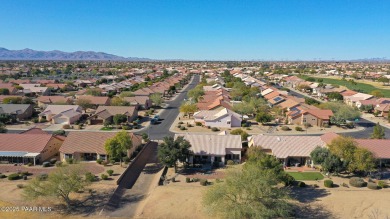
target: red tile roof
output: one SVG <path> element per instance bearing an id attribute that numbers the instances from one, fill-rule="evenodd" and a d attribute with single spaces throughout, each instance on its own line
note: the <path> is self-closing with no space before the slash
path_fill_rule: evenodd
<path id="1" fill-rule="evenodd" d="M 356 141 L 360 147 L 361 147 L 365 148 L 373 153 L 375 157 L 383 159 L 390 159 L 390 139 L 356 139 Z"/>
<path id="2" fill-rule="evenodd" d="M 43 150 L 52 137 L 52 135 L 48 134 L 0 134 L 0 151 L 16 151 L 20 152 L 39 153 Z"/>

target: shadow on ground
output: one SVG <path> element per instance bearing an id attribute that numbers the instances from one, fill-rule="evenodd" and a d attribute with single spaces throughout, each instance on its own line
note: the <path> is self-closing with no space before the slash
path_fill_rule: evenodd
<path id="1" fill-rule="evenodd" d="M 293 187 L 291 190 L 291 196 L 295 199 L 302 203 L 310 203 L 317 200 L 319 198 L 321 198 L 329 195 L 330 194 L 327 190 L 319 188 L 309 187 L 301 188 L 297 187 Z"/>

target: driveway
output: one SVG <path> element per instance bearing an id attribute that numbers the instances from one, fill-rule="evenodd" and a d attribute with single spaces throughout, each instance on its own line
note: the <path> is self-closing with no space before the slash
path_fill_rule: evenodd
<path id="1" fill-rule="evenodd" d="M 148 134 L 150 139 L 155 140 L 161 140 L 166 136 L 173 136 L 174 134 L 175 133 L 169 131 L 170 128 L 173 123 L 179 114 L 179 108 L 181 104 L 187 96 L 187 92 L 192 89 L 198 84 L 200 80 L 200 76 L 199 75 L 195 75 L 193 79 L 187 87 L 183 90 L 180 93 L 175 99 L 171 101 L 167 101 L 167 106 L 159 115 L 161 120 L 159 124 L 151 125 L 145 129 L 141 130 L 143 131 L 135 132 L 138 134 L 142 133 L 146 133 Z"/>

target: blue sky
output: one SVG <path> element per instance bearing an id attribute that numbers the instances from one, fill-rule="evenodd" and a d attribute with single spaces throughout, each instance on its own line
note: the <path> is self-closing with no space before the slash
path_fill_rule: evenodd
<path id="1" fill-rule="evenodd" d="M 254 59 L 273 60 L 353 59 L 360 58 L 385 57 L 390 58 L 390 1 L 360 0 L 341 1 L 323 0 L 270 0 L 266 1 L 256 0 L 180 0 L 104 0 L 66 0 L 61 1 L 53 0 L 2 0 L 0 6 L 0 46 L 10 49 L 61 50 L 70 52 L 80 50 L 101 51 L 127 57 L 143 57 L 163 59 L 174 58 L 204 60 L 250 60 Z"/>

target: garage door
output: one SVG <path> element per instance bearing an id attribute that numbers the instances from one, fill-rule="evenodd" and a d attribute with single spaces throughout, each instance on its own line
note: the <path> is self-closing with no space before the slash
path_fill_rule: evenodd
<path id="1" fill-rule="evenodd" d="M 68 124 L 68 120 L 65 118 L 57 118 L 56 120 L 55 118 L 55 123 L 58 124 Z"/>

